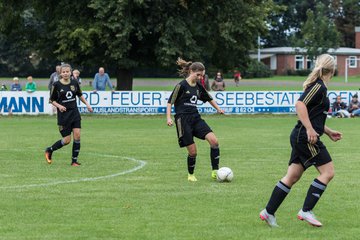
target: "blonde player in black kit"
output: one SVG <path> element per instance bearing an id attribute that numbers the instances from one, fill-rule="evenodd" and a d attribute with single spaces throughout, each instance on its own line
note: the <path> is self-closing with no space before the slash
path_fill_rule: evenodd
<path id="1" fill-rule="evenodd" d="M 318 57 L 316 61 L 315 67 L 303 84 L 304 92 L 298 100 L 296 104 L 296 111 L 299 119 L 290 136 L 292 150 L 287 173 L 276 185 L 265 209 L 260 212 L 260 218 L 268 223 L 272 227 L 278 227 L 275 216 L 276 211 L 290 191 L 291 187 L 300 179 L 304 171 L 309 167 L 314 165 L 320 174 L 312 183 L 309 188 L 302 208 L 298 213 L 297 217 L 313 226 L 321 227 L 322 223 L 317 219 L 312 211 L 328 184 L 334 176 L 334 166 L 331 158 L 324 144 L 320 141 L 320 137 L 325 133 L 333 141 L 339 141 L 342 137 L 342 133 L 333 130 L 326 126 L 327 112 L 330 106 L 327 94 L 327 85 L 334 73 L 335 69 L 335 62 L 333 57 L 327 54 L 323 54 Z"/>
<path id="2" fill-rule="evenodd" d="M 80 164 L 77 160 L 80 149 L 80 139 L 81 119 L 80 114 L 78 110 L 76 100 L 76 95 L 86 105 L 89 112 L 93 111 L 91 107 L 86 100 L 83 95 L 79 85 L 77 81 L 71 79 L 71 66 L 68 64 L 63 64 L 60 71 L 61 73 L 61 80 L 53 83 L 50 94 L 50 103 L 58 109 L 57 114 L 57 121 L 59 128 L 59 130 L 63 138 L 59 140 L 45 150 L 45 157 L 48 164 L 52 164 L 52 153 L 57 150 L 70 143 L 71 141 L 71 133 L 73 133 L 73 142 L 72 157 L 71 166 L 79 166 Z"/>
<path id="3" fill-rule="evenodd" d="M 216 109 L 218 113 L 223 114 L 224 112 L 212 98 L 202 85 L 196 82 L 204 76 L 205 72 L 205 68 L 203 64 L 199 62 L 187 62 L 179 58 L 177 63 L 181 68 L 179 72 L 181 76 L 186 78 L 178 84 L 176 86 L 168 100 L 166 116 L 167 114 L 167 125 L 172 127 L 173 123 L 171 116 L 171 108 L 173 104 L 175 108 L 175 122 L 177 130 L 179 147 L 186 147 L 188 151 L 187 163 L 188 169 L 188 181 L 195 182 L 197 180 L 194 174 L 197 152 L 196 146 L 193 137 L 208 141 L 210 145 L 210 155 L 212 168 L 211 177 L 216 180 L 216 172 L 219 167 L 219 162 L 220 154 L 218 141 L 215 135 L 205 121 L 201 117 L 197 108 L 197 101 L 200 100 L 204 102 L 208 102 Z"/>

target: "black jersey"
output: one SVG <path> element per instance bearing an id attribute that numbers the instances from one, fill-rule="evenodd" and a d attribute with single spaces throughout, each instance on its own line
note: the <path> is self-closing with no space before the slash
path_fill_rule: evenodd
<path id="1" fill-rule="evenodd" d="M 68 109 L 64 112 L 57 111 L 58 125 L 64 125 L 69 124 L 73 121 L 80 119 L 80 115 L 77 107 L 76 96 L 80 97 L 82 96 L 82 92 L 77 81 L 74 80 L 70 80 L 70 83 L 66 85 L 61 83 L 61 81 L 54 82 L 50 94 L 50 102 L 55 101 Z"/>
<path id="2" fill-rule="evenodd" d="M 177 84 L 169 98 L 168 103 L 174 104 L 176 114 L 187 114 L 198 113 L 197 104 L 198 99 L 204 102 L 213 100 L 209 93 L 206 91 L 202 85 L 198 83 L 194 86 L 190 86 L 186 79 Z"/>
<path id="3" fill-rule="evenodd" d="M 325 123 L 330 105 L 329 100 L 327 96 L 327 88 L 324 83 L 321 79 L 317 79 L 316 81 L 309 86 L 307 88 L 298 100 L 303 102 L 306 105 L 310 121 L 314 129 L 320 136 L 324 133 L 324 129 Z M 299 119 L 296 128 L 300 129 L 300 133 L 306 134 L 306 130 Z"/>

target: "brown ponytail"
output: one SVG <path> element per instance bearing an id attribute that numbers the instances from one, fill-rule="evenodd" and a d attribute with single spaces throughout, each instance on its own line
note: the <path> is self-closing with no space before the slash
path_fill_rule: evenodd
<path id="1" fill-rule="evenodd" d="M 178 66 L 180 66 L 181 69 L 178 70 L 180 76 L 185 77 L 186 77 L 189 75 L 190 71 L 204 71 L 205 69 L 204 65 L 200 62 L 194 62 L 194 63 L 190 61 L 188 62 L 179 57 L 176 62 Z"/>

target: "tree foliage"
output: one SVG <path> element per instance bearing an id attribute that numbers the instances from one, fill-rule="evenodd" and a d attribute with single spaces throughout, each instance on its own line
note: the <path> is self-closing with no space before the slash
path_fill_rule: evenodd
<path id="1" fill-rule="evenodd" d="M 0 27 L 15 34 L 23 32 L 27 34 L 19 34 L 24 40 L 15 39 L 16 44 L 20 44 L 25 53 L 21 54 L 18 46 L 13 45 L 17 52 L 8 54 L 15 56 L 28 56 L 33 52 L 49 64 L 60 61 L 69 62 L 78 66 L 95 67 L 103 66 L 107 69 L 112 69 L 116 74 L 118 89 L 127 90 L 132 88 L 132 73 L 134 69 L 144 67 L 163 68 L 172 68 L 176 71 L 176 58 L 181 57 L 187 60 L 202 61 L 209 67 L 221 69 L 225 71 L 248 63 L 248 51 L 254 48 L 258 35 L 264 35 L 267 30 L 266 21 L 269 14 L 277 11 L 278 7 L 270 0 L 253 1 L 239 0 L 217 1 L 213 2 L 204 0 L 195 1 L 183 0 L 121 0 L 117 1 L 105 0 L 80 0 L 75 3 L 69 0 L 49 1 L 30 0 L 32 1 L 17 1 L 10 3 L 11 7 L 18 8 L 18 13 L 15 8 L 9 12 L 14 22 L 25 13 L 32 13 L 17 24 L 16 31 L 10 30 L 14 25 L 2 20 Z M 3 34 L 5 41 L 10 41 L 9 34 Z M 30 28 L 26 26 L 25 19 L 30 23 Z"/>
<path id="2" fill-rule="evenodd" d="M 11 4 L 6 4 L 3 2 L 0 3 L 0 10 L 2 14 L 0 14 L 0 64 L 7 67 L 6 71 L 20 73 L 18 74 L 23 74 L 30 69 L 36 68 L 41 60 L 38 56 L 39 38 L 43 30 L 41 20 L 37 17 L 35 9 L 32 6 L 30 1 L 15 1 Z"/>
<path id="3" fill-rule="evenodd" d="M 329 48 L 338 48 L 340 43 L 340 33 L 338 32 L 334 23 L 330 18 L 326 17 L 326 7 L 322 3 L 316 5 L 315 11 L 309 10 L 306 12 L 307 16 L 307 21 L 303 24 L 301 34 L 302 38 L 295 41 L 296 46 L 303 47 L 307 50 L 307 54 L 310 59 L 313 59 L 317 56 L 328 51 Z"/>
<path id="4" fill-rule="evenodd" d="M 349 47 L 355 47 L 354 30 L 356 26 L 360 26 L 360 0 L 335 0 L 332 6 L 333 6 L 335 13 L 335 23 L 340 34 L 341 32 L 343 45 Z"/>
<path id="5" fill-rule="evenodd" d="M 354 41 L 354 30 L 355 26 L 360 26 L 360 0 L 321 0 L 317 1 L 313 0 L 274 0 L 274 2 L 282 7 L 280 12 L 272 14 L 271 15 L 268 22 L 269 28 L 269 34 L 263 37 L 264 39 L 265 47 L 289 46 L 293 45 L 292 39 L 298 39 L 302 37 L 302 28 L 307 20 L 307 15 L 308 9 L 315 13 L 318 4 L 323 4 L 324 8 L 323 17 L 328 18 L 331 23 L 335 23 L 337 29 L 341 34 L 341 41 L 342 46 L 353 47 L 355 46 Z"/>

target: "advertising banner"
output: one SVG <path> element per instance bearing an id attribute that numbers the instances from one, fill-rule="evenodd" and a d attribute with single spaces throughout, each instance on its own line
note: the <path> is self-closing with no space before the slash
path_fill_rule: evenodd
<path id="1" fill-rule="evenodd" d="M 94 110 L 94 114 L 165 114 L 167 102 L 171 92 L 161 91 L 118 91 L 112 92 L 108 91 L 100 92 L 85 91 L 82 93 Z M 300 91 L 224 91 L 222 92 L 210 92 L 217 104 L 228 114 L 282 113 L 295 113 L 295 104 L 302 92 Z M 27 114 L 31 115 L 38 114 L 53 114 L 57 111 L 49 102 L 49 92 L 45 91 L 33 92 L 35 93 L 0 91 L 0 110 L 1 114 Z M 352 96 L 357 92 L 353 91 L 328 91 L 328 95 L 331 103 L 335 100 L 336 96 L 340 95 L 345 103 L 349 103 Z M 200 113 L 216 113 L 215 109 L 208 103 L 198 102 L 198 108 Z M 85 105 L 78 99 L 78 105 L 80 113 L 88 113 Z"/>

